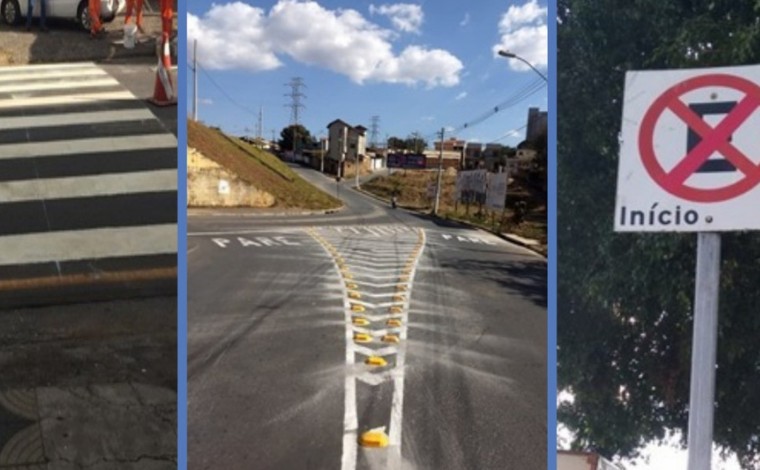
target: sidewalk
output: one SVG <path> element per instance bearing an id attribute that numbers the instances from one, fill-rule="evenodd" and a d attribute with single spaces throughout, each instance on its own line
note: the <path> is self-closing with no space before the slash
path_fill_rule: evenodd
<path id="1" fill-rule="evenodd" d="M 0 391 L 0 468 L 25 466 L 29 469 L 148 469 L 176 469 L 176 394 L 171 390 L 139 383 L 94 384 L 88 387 L 59 388 L 51 387 Z"/>
<path id="2" fill-rule="evenodd" d="M 176 297 L 158 298 L 0 311 L 0 453 L 0 470 L 56 469 L 176 469 L 177 411 L 176 380 Z"/>

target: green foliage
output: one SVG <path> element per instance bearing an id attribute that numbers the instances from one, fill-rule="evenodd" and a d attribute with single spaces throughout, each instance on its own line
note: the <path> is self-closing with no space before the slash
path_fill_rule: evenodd
<path id="1" fill-rule="evenodd" d="M 314 141 L 309 131 L 303 125 L 297 124 L 299 125 L 291 125 L 282 129 L 278 143 L 281 150 L 286 151 L 291 151 L 295 150 L 299 152 L 306 149 L 310 149 L 314 147 Z M 294 145 L 294 139 L 295 141 L 295 148 Z"/>
<path id="2" fill-rule="evenodd" d="M 626 70 L 677 68 L 749 64 L 760 62 L 760 1 L 698 0 L 558 0 L 558 386 L 575 394 L 574 403 L 561 406 L 558 418 L 577 434 L 576 447 L 593 448 L 606 455 L 634 456 L 645 443 L 663 438 L 667 430 L 687 430 L 696 235 L 613 234 L 612 227 L 624 79 Z M 760 237 L 755 232 L 723 235 L 718 361 L 714 441 L 724 449 L 736 452 L 744 469 L 760 468 L 760 288 Z"/>

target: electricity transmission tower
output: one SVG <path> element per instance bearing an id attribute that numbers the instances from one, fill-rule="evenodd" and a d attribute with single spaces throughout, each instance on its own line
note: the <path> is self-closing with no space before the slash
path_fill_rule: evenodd
<path id="1" fill-rule="evenodd" d="M 372 116 L 371 121 L 370 145 L 373 148 L 377 148 L 378 143 L 377 141 L 379 133 L 379 124 L 380 120 L 379 116 Z"/>
<path id="2" fill-rule="evenodd" d="M 292 90 L 284 96 L 291 98 L 289 103 L 284 106 L 291 108 L 291 125 L 293 128 L 293 135 L 292 150 L 295 155 L 297 152 L 297 126 L 299 123 L 299 114 L 301 109 L 305 108 L 305 105 L 301 101 L 307 97 L 301 91 L 301 89 L 306 87 L 301 77 L 294 77 L 284 86 L 289 86 Z"/>

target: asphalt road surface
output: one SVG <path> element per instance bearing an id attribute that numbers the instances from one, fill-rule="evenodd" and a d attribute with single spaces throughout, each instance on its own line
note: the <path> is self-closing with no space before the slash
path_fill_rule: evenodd
<path id="1" fill-rule="evenodd" d="M 546 263 L 540 256 L 483 232 L 395 209 L 343 186 L 339 192 L 347 207 L 339 213 L 319 216 L 277 217 L 250 216 L 244 211 L 195 211 L 188 220 L 188 468 L 334 469 L 546 469 Z M 311 170 L 298 170 L 315 184 L 335 194 L 336 183 Z"/>

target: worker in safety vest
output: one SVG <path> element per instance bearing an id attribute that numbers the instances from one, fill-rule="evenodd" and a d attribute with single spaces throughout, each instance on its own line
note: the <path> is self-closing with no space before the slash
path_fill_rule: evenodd
<path id="1" fill-rule="evenodd" d="M 135 18 L 135 24 L 140 32 L 144 34 L 144 30 L 142 25 L 143 21 L 143 0 L 126 0 L 125 25 L 130 23 L 133 14 L 134 12 Z"/>
<path id="2" fill-rule="evenodd" d="M 105 30 L 101 22 L 101 0 L 88 0 L 88 9 L 90 17 L 90 28 L 91 38 L 100 38 L 104 36 Z"/>

